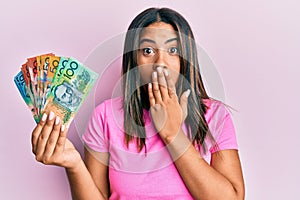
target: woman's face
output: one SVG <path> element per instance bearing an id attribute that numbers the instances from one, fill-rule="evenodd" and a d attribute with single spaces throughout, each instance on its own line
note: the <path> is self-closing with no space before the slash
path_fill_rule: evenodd
<path id="1" fill-rule="evenodd" d="M 139 41 L 139 46 L 138 55 L 137 59 L 138 67 L 142 80 L 143 84 L 151 83 L 151 77 L 154 70 L 155 72 L 158 66 L 168 69 L 169 73 L 173 79 L 174 82 L 176 82 L 178 78 L 180 70 L 180 61 L 178 45 L 179 41 L 178 37 L 175 31 L 171 25 L 163 22 L 156 22 L 144 28 L 141 34 Z"/>

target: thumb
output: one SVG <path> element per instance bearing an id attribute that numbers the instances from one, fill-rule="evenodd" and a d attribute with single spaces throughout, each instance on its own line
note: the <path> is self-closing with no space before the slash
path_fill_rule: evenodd
<path id="1" fill-rule="evenodd" d="M 180 104 L 183 114 L 183 122 L 187 116 L 187 111 L 188 97 L 190 94 L 190 89 L 187 90 L 181 95 L 180 100 Z"/>

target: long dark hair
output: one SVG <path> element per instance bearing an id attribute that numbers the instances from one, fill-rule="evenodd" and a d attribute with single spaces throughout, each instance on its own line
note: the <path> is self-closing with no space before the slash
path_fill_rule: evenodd
<path id="1" fill-rule="evenodd" d="M 141 32 L 144 28 L 155 22 L 164 22 L 171 25 L 178 34 L 179 41 L 180 63 L 180 73 L 183 78 L 179 78 L 176 84 L 176 90 L 179 97 L 182 93 L 182 92 L 188 89 L 191 89 L 191 94 L 188 99 L 188 114 L 185 123 L 188 129 L 188 136 L 190 140 L 200 148 L 206 151 L 205 140 L 206 136 L 207 136 L 214 141 L 214 140 L 209 130 L 208 125 L 204 116 L 206 112 L 207 108 L 203 102 L 203 99 L 209 99 L 204 87 L 200 72 L 196 46 L 193 34 L 188 23 L 180 14 L 173 10 L 168 8 L 149 8 L 142 12 L 133 20 L 128 29 L 125 40 L 122 67 L 123 82 L 122 87 L 123 97 L 124 119 L 125 142 L 128 147 L 129 142 L 136 138 L 136 143 L 140 152 L 145 146 L 146 133 L 144 128 L 145 124 L 143 116 L 143 108 L 149 108 L 149 103 L 148 94 L 141 85 L 139 73 L 136 73 L 138 64 L 137 63 L 137 55 L 139 47 L 139 40 Z"/>

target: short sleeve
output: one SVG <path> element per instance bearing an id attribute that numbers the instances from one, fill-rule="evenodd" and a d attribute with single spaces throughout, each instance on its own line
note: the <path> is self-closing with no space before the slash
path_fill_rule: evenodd
<path id="1" fill-rule="evenodd" d="M 82 139 L 86 146 L 90 148 L 95 151 L 102 152 L 108 152 L 108 137 L 106 131 L 106 127 L 105 106 L 106 108 L 105 103 L 102 103 L 95 108 L 90 118 L 86 129 L 82 137 Z"/>
<path id="2" fill-rule="evenodd" d="M 218 109 L 218 112 L 223 114 L 218 114 L 216 119 L 218 122 L 214 124 L 218 126 L 213 129 L 217 130 L 217 134 L 212 134 L 215 135 L 215 140 L 217 145 L 214 145 L 211 149 L 210 147 L 210 152 L 213 153 L 217 151 L 229 149 L 238 149 L 238 147 L 234 125 L 230 114 L 227 109 L 223 104 L 221 104 L 221 108 Z"/>

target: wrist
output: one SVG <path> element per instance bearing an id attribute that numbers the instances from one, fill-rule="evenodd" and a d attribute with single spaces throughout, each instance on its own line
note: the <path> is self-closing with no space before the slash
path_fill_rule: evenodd
<path id="1" fill-rule="evenodd" d="M 167 147 L 171 156 L 172 156 L 173 161 L 175 161 L 184 154 L 192 146 L 193 146 L 191 142 L 185 134 L 182 129 L 180 129 L 177 134 L 172 138 L 168 138 L 170 139 L 168 145 L 167 143 Z"/>
<path id="2" fill-rule="evenodd" d="M 170 131 L 162 131 L 159 133 L 161 138 L 166 145 L 168 145 L 173 142 L 176 137 L 177 136 L 179 131 L 172 131 L 174 132 Z"/>
<path id="3" fill-rule="evenodd" d="M 182 127 L 181 124 L 179 125 L 175 125 L 171 127 L 166 127 L 159 132 L 160 135 L 165 144 L 167 145 L 173 142 L 176 137 L 181 133 L 183 133 L 183 131 L 181 127 Z"/>
<path id="4" fill-rule="evenodd" d="M 75 174 L 80 173 L 78 172 L 82 171 L 82 168 L 85 167 L 85 164 L 83 160 L 81 158 L 79 162 L 78 162 L 73 166 L 69 167 L 65 167 L 65 168 L 68 173 Z"/>

